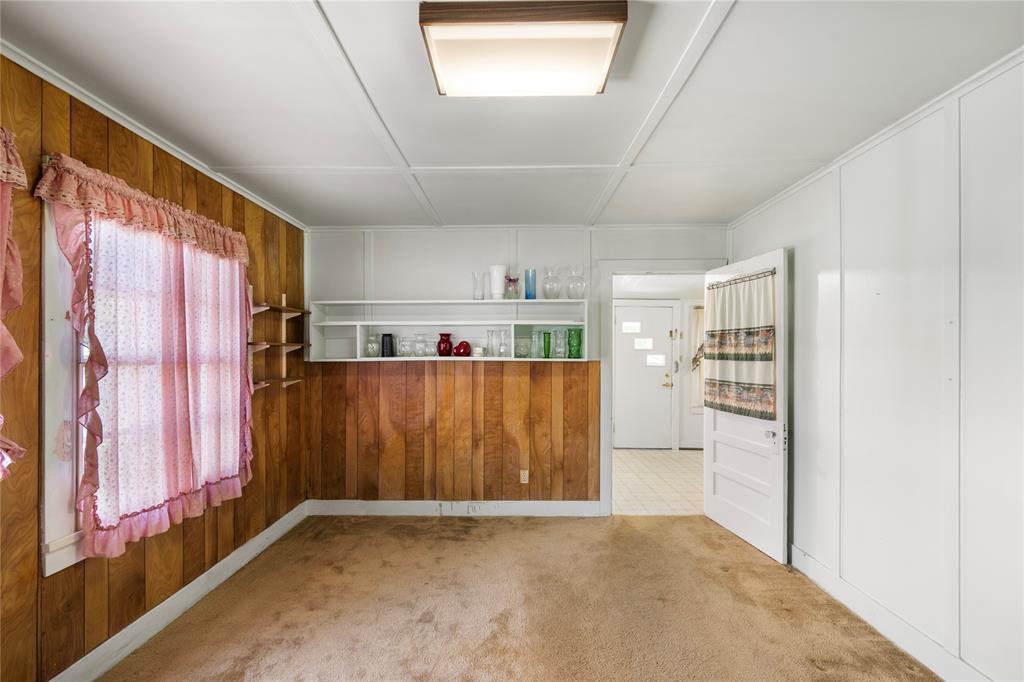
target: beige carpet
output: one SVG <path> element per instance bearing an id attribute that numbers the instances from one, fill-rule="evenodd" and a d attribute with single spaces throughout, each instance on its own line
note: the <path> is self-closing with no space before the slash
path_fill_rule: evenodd
<path id="1" fill-rule="evenodd" d="M 598 680 L 711 679 L 715 680 L 876 679 L 933 678 L 928 671 L 796 572 L 776 564 L 704 517 L 616 517 L 593 519 L 309 518 L 114 669 L 105 680 L 340 680 L 361 679 Z"/>

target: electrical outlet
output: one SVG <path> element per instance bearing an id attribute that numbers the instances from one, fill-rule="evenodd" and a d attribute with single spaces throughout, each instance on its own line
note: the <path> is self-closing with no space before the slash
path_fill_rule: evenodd
<path id="1" fill-rule="evenodd" d="M 520 472 L 520 484 L 529 484 L 529 470 L 523 469 Z"/>

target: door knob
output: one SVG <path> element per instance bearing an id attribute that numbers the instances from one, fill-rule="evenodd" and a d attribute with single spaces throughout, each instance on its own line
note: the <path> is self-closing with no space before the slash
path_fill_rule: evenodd
<path id="1" fill-rule="evenodd" d="M 671 388 L 673 387 L 673 383 L 669 382 L 666 382 L 661 385 L 661 386 L 667 388 Z"/>
<path id="2" fill-rule="evenodd" d="M 766 439 L 775 439 L 777 434 L 776 435 L 776 431 L 772 430 L 766 430 L 764 433 Z"/>

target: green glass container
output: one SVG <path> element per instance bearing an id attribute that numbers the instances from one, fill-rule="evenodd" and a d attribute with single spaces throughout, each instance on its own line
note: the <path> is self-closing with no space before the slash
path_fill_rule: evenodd
<path id="1" fill-rule="evenodd" d="M 551 332 L 543 332 L 543 348 L 544 358 L 551 358 Z"/>
<path id="2" fill-rule="evenodd" d="M 582 359 L 582 328 L 570 328 L 567 330 L 568 338 L 568 358 L 573 359 Z"/>

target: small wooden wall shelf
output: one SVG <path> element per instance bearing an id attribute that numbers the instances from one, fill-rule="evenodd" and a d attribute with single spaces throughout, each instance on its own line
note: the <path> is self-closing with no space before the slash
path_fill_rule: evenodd
<path id="1" fill-rule="evenodd" d="M 260 302 L 251 304 L 252 315 L 271 313 L 276 319 L 264 322 L 262 326 L 263 332 L 270 338 L 262 339 L 254 339 L 252 326 L 249 332 L 249 347 L 250 373 L 253 365 L 252 360 L 253 354 L 264 351 L 275 354 L 267 359 L 265 365 L 265 376 L 253 384 L 254 391 L 274 385 L 278 385 L 284 388 L 300 382 L 302 377 L 289 377 L 287 357 L 293 351 L 307 347 L 306 343 L 288 341 L 288 320 L 308 314 L 307 310 L 288 306 L 286 294 L 282 294 L 280 303 Z"/>

